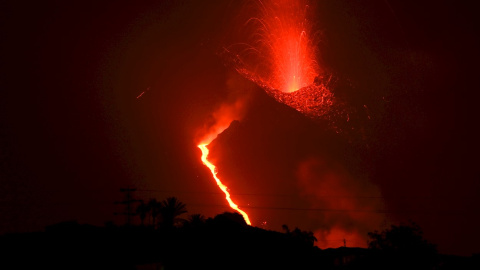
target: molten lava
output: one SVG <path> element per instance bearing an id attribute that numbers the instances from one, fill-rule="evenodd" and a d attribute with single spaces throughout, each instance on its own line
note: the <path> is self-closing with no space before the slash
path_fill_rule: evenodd
<path id="1" fill-rule="evenodd" d="M 240 213 L 243 217 L 245 221 L 248 225 L 251 225 L 251 223 L 247 214 L 247 213 L 242 210 L 235 204 L 231 198 L 230 194 L 226 185 L 225 186 L 217 176 L 216 166 L 210 162 L 207 158 L 209 154 L 209 149 L 207 148 L 208 144 L 201 144 L 197 146 L 202 150 L 202 155 L 201 159 L 205 166 L 207 166 L 210 170 L 214 179 L 215 179 L 216 183 L 225 195 L 228 203 L 230 207 Z"/>
<path id="2" fill-rule="evenodd" d="M 319 67 L 316 61 L 316 47 L 313 43 L 311 38 L 312 36 L 310 24 L 307 20 L 307 12 L 309 7 L 304 1 L 294 0 L 267 0 L 261 2 L 261 17 L 250 19 L 257 22 L 262 26 L 258 29 L 259 43 L 262 51 L 267 55 L 270 60 L 270 77 L 267 82 L 271 87 L 279 90 L 283 92 L 294 92 L 301 88 L 312 84 L 319 71 Z"/>
<path id="3" fill-rule="evenodd" d="M 317 50 L 315 44 L 315 36 L 312 32 L 312 25 L 307 19 L 310 7 L 305 0 L 263 0 L 257 2 L 255 11 L 258 15 L 249 18 L 243 27 L 249 31 L 249 41 L 233 45 L 226 50 L 235 54 L 242 66 L 242 73 L 246 73 L 247 77 L 253 76 L 255 81 L 274 89 L 287 93 L 296 91 L 313 83 L 315 78 L 321 71 L 316 59 Z"/>
<path id="4" fill-rule="evenodd" d="M 336 98 L 332 91 L 337 79 L 319 65 L 317 60 L 319 56 L 317 44 L 319 40 L 318 34 L 314 30 L 312 22 L 308 19 L 314 10 L 309 4 L 309 0 L 263 0 L 255 2 L 254 11 L 254 16 L 249 15 L 243 27 L 248 34 L 243 41 L 224 48 L 223 57 L 242 75 L 257 84 L 278 101 L 291 107 L 313 119 L 331 119 L 332 107 L 336 105 Z"/>

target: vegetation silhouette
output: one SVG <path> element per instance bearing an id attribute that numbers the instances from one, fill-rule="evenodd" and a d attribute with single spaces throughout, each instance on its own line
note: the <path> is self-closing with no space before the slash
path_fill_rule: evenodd
<path id="1" fill-rule="evenodd" d="M 175 197 L 169 197 L 160 203 L 159 209 L 161 216 L 161 226 L 166 229 L 171 229 L 175 226 L 177 226 L 184 222 L 184 219 L 178 217 L 187 212 L 185 204 L 181 202 Z"/>
<path id="2" fill-rule="evenodd" d="M 148 201 L 148 212 L 150 213 L 151 221 L 151 226 L 154 228 L 156 228 L 157 222 L 157 218 L 160 214 L 161 203 L 156 200 L 156 199 L 153 198 Z"/>
<path id="3" fill-rule="evenodd" d="M 226 212 L 207 218 L 200 214 L 193 214 L 184 219 L 182 215 L 187 213 L 186 205 L 175 197 L 170 197 L 160 202 L 151 198 L 148 203 L 140 202 L 137 208 L 138 226 L 120 226 L 109 222 L 103 227 L 81 224 L 75 221 L 64 222 L 48 226 L 44 232 L 11 234 L 0 236 L 0 249 L 4 251 L 1 255 L 0 269 L 25 269 L 32 268 L 67 269 L 195 269 L 345 269 L 478 269 L 479 256 L 465 257 L 439 255 L 434 245 L 423 239 L 422 231 L 416 224 L 394 225 L 381 232 L 376 231 L 369 233 L 369 248 L 338 248 L 320 249 L 314 245 L 316 239 L 312 231 L 304 231 L 298 228 L 292 230 L 286 225 L 282 226 L 284 232 L 273 231 L 247 225 L 242 215 L 236 212 Z M 151 217 L 150 226 L 145 226 L 145 218 Z"/>
<path id="4" fill-rule="evenodd" d="M 369 248 L 372 249 L 386 251 L 406 251 L 414 253 L 437 253 L 436 246 L 423 239 L 423 233 L 420 227 L 413 222 L 407 225 L 393 225 L 389 228 L 380 232 L 376 231 L 368 233 L 369 238 L 371 239 L 368 244 Z"/>
<path id="5" fill-rule="evenodd" d="M 145 220 L 150 210 L 150 208 L 148 204 L 146 204 L 142 199 L 136 209 L 136 213 L 139 217 L 141 222 L 141 226 L 144 226 L 145 224 Z"/>
<path id="6" fill-rule="evenodd" d="M 317 241 L 317 239 L 312 231 L 303 231 L 296 227 L 292 232 L 286 224 L 282 224 L 282 229 L 286 231 L 284 232 L 288 235 L 287 236 L 299 242 L 313 247 L 315 242 Z"/>
<path id="7" fill-rule="evenodd" d="M 369 264 L 372 269 L 438 269 L 440 261 L 436 246 L 423 238 L 423 233 L 421 229 L 417 224 L 410 222 L 409 224 L 391 225 L 391 227 L 382 231 L 376 231 L 368 233 L 369 240 L 368 247 L 371 251 L 369 259 Z"/>
<path id="8" fill-rule="evenodd" d="M 186 228 L 191 228 L 189 229 L 196 228 L 201 228 L 205 225 L 206 221 L 206 217 L 201 214 L 193 214 L 189 216 L 188 219 L 184 220 L 183 226 Z"/>

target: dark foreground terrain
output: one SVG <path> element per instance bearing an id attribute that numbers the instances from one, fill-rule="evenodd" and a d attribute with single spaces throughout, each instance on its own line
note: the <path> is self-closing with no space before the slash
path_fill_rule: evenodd
<path id="1" fill-rule="evenodd" d="M 315 239 L 311 233 L 297 229 L 283 233 L 247 226 L 237 214 L 225 213 L 201 222 L 189 222 L 180 227 L 122 226 L 107 225 L 103 227 L 81 225 L 76 222 L 65 222 L 47 227 L 44 232 L 13 234 L 5 235 L 0 237 L 1 258 L 0 269 L 180 269 L 480 269 L 479 256 L 465 257 L 451 256 L 425 252 L 420 250 L 395 248 L 395 250 L 354 248 L 320 249 L 314 246 Z"/>

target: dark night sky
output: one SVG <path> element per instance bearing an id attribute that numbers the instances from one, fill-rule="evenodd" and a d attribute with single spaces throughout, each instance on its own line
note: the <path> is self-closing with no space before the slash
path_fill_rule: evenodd
<path id="1" fill-rule="evenodd" d="M 477 98 L 480 42 L 473 6 L 445 1 L 364 1 L 352 4 L 345 1 L 323 1 L 316 4 L 317 27 L 322 37 L 319 47 L 323 65 L 356 86 L 344 92 L 346 106 L 356 109 L 368 104 L 370 120 L 361 115 L 352 132 L 337 132 L 326 123 L 312 121 L 285 105 L 278 103 L 259 88 L 225 65 L 218 53 L 220 48 L 239 41 L 238 32 L 244 11 L 239 1 L 157 1 L 135 3 L 124 1 L 51 1 L 35 2 L 3 1 L 0 5 L 0 66 L 0 233 L 37 230 L 56 222 L 70 220 L 101 225 L 108 220 L 123 221 L 111 213 L 123 210 L 112 203 L 122 199 L 119 188 L 131 185 L 139 189 L 134 195 L 139 199 L 177 197 L 188 205 L 189 212 L 211 216 L 229 210 L 202 161 L 196 144 L 202 128 L 215 119 L 211 116 L 221 106 L 244 100 L 243 115 L 212 144 L 212 158 L 239 205 L 248 212 L 255 226 L 267 221 L 266 229 L 281 230 L 282 224 L 316 232 L 319 239 L 322 231 L 330 246 L 340 246 L 344 237 L 354 245 L 360 245 L 358 236 L 392 223 L 411 220 L 420 224 L 430 242 L 437 243 L 441 252 L 467 255 L 480 252 L 479 216 L 480 194 Z"/>

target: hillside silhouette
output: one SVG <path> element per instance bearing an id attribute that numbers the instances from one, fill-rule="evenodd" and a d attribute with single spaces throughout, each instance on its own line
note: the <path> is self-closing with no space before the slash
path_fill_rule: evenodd
<path id="1" fill-rule="evenodd" d="M 187 212 L 186 205 L 173 196 L 160 202 L 151 199 L 149 203 L 141 202 L 136 210 L 140 225 L 128 225 L 117 226 L 110 222 L 101 227 L 69 221 L 48 226 L 41 232 L 9 234 L 0 237 L 1 252 L 0 269 L 11 269 L 43 268 L 48 269 L 471 269 L 479 266 L 479 256 L 465 257 L 439 255 L 435 246 L 423 239 L 421 230 L 416 224 L 395 225 L 381 232 L 376 231 L 369 233 L 370 240 L 368 249 L 340 247 L 321 250 L 314 245 L 316 240 L 312 232 L 302 230 L 298 228 L 290 229 L 287 225 L 283 226 L 284 232 L 272 231 L 247 225 L 240 213 L 226 212 L 209 219 L 200 214 L 195 214 L 185 217 Z"/>

